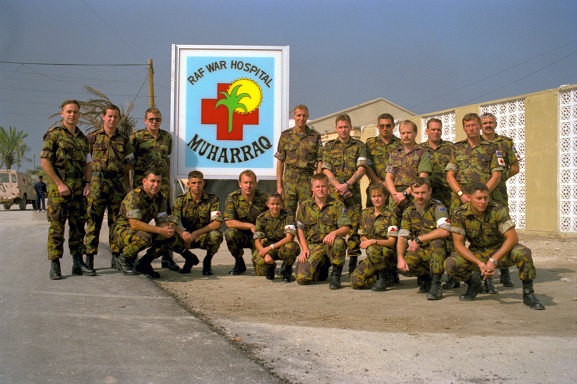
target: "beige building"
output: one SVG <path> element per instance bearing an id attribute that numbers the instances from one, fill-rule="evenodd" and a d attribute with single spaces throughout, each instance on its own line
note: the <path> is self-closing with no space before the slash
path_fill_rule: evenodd
<path id="1" fill-rule="evenodd" d="M 427 140 L 423 130 L 429 118 L 435 117 L 443 120 L 443 140 L 458 141 L 465 139 L 461 121 L 464 115 L 471 112 L 479 114 L 490 112 L 496 116 L 498 122 L 497 133 L 512 138 L 521 156 L 521 172 L 507 182 L 510 199 L 510 213 L 518 228 L 537 233 L 556 234 L 577 234 L 577 85 L 569 85 L 558 88 L 481 103 L 462 106 L 440 111 L 417 115 L 382 98 L 373 100 L 308 122 L 323 135 L 323 141 L 335 138 L 334 119 L 338 114 L 345 113 L 349 114 L 355 129 L 353 136 L 362 140 L 377 134 L 375 125 L 377 116 L 386 112 L 392 114 L 397 121 L 408 119 L 414 120 L 421 129 L 420 136 L 421 141 Z M 366 187 L 367 180 L 365 176 L 362 183 L 362 191 Z"/>

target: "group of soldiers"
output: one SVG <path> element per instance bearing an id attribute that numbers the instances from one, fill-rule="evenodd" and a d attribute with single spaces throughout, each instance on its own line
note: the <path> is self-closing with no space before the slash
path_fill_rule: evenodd
<path id="1" fill-rule="evenodd" d="M 61 107 L 62 124 L 46 132 L 41 157 L 42 167 L 50 178 L 48 213 L 49 221 L 48 256 L 51 261 L 50 279 L 61 279 L 60 262 L 63 250 L 65 220 L 70 226 L 69 246 L 73 261 L 72 274 L 95 275 L 94 264 L 104 212 L 108 210 L 112 265 L 126 275 L 144 274 L 152 278 L 160 277 L 150 263 L 157 257 L 163 257 L 163 266 L 187 274 L 201 261 L 189 250 L 196 248 L 207 250 L 201 266 L 203 275 L 212 275 L 211 261 L 224 239 L 235 263 L 229 274 L 238 276 L 247 270 L 243 257 L 244 249 L 250 248 L 255 274 L 271 280 L 275 278 L 276 259 L 283 261 L 279 272 L 284 282 L 296 281 L 302 285 L 330 279 L 329 289 L 340 289 L 342 273 L 348 253 L 351 288 L 381 291 L 398 282 L 398 273 L 416 277 L 422 293 L 430 300 L 442 299 L 442 289 L 456 288 L 464 280 L 468 290 L 458 299 L 471 302 L 481 292 L 498 293 L 492 281 L 496 268 L 501 269 L 501 284 L 513 286 L 507 268 L 516 264 L 523 287 L 523 302 L 533 309 L 545 309 L 534 294 L 533 284 L 536 274 L 530 250 L 520 244 L 507 208 L 506 179 L 519 172 L 519 157 L 511 140 L 495 133 L 496 116 L 468 114 L 462 120 L 467 139 L 454 144 L 441 140 L 442 124 L 437 118 L 427 121 L 428 142 L 416 144 L 417 126 L 408 119 L 399 123 L 400 138 L 393 135 L 396 120 L 389 114 L 381 114 L 376 121 L 379 135 L 362 142 L 351 137 L 352 124 L 349 116 L 343 113 L 334 119 L 337 138 L 322 145 L 320 134 L 308 126 L 309 110 L 304 104 L 293 108 L 294 127 L 282 132 L 277 148 L 277 191 L 269 194 L 257 189 L 257 176 L 252 170 L 245 170 L 238 177 L 239 189 L 229 194 L 222 215 L 217 195 L 204 191 L 204 175 L 197 170 L 189 172 L 186 192 L 176 198 L 171 208 L 169 182 L 171 135 L 160 128 L 162 118 L 159 109 L 151 108 L 145 114 L 146 128 L 127 136 L 117 130 L 121 111 L 111 104 L 102 113 L 103 127 L 86 137 L 76 125 L 80 115 L 78 101 L 66 100 Z M 362 209 L 360 179 L 365 175 L 371 180 L 367 191 L 367 208 Z M 186 260 L 182 269 L 170 258 L 170 251 L 178 253 Z M 133 189 L 125 194 L 133 170 Z M 446 271 L 450 279 L 441 287 L 441 278 Z M 366 250 L 366 258 L 357 263 L 362 249 Z M 224 234 L 219 230 L 223 221 L 226 227 Z"/>

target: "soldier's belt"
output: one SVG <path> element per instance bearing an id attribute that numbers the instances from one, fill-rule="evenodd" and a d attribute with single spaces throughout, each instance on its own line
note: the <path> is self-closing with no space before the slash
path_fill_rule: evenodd
<path id="1" fill-rule="evenodd" d="M 409 186 L 395 186 L 396 191 L 399 192 L 405 191 L 408 187 Z"/>
<path id="2" fill-rule="evenodd" d="M 61 179 L 67 179 L 67 180 L 80 178 L 81 180 L 84 176 L 84 173 L 81 171 L 66 171 L 62 169 L 55 169 L 56 172 Z"/>
<path id="3" fill-rule="evenodd" d="M 121 172 L 107 171 L 93 171 L 92 174 L 92 176 L 94 176 L 109 179 L 119 178 L 123 177 L 123 173 Z"/>

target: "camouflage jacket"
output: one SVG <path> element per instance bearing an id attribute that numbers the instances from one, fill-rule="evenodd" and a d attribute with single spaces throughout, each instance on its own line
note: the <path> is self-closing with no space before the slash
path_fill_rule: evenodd
<path id="1" fill-rule="evenodd" d="M 221 222 L 223 221 L 220 209 L 218 196 L 211 193 L 203 192 L 200 202 L 196 202 L 192 197 L 190 193 L 179 195 L 175 200 L 172 212 L 180 221 L 185 230 L 191 232 L 205 227 L 215 220 Z"/>
<path id="2" fill-rule="evenodd" d="M 496 145 L 483 139 L 478 146 L 472 148 L 467 139 L 454 144 L 451 160 L 446 167 L 446 171 L 454 171 L 457 182 L 462 186 L 476 182 L 486 184 L 491 177 L 492 171 L 502 171 L 503 167 L 499 164 L 504 161 L 496 155 L 498 154 Z"/>
<path id="3" fill-rule="evenodd" d="M 124 173 L 125 167 L 128 161 L 128 157 L 133 151 L 129 137 L 117 130 L 115 134 L 110 137 L 103 128 L 89 134 L 88 139 L 91 158 L 92 172 L 104 172 L 117 173 L 121 178 Z"/>
<path id="4" fill-rule="evenodd" d="M 256 224 L 256 230 L 254 234 L 254 239 L 266 239 L 273 243 L 281 240 L 285 238 L 287 233 L 296 236 L 295 220 L 293 216 L 282 209 L 278 218 L 274 218 L 269 211 L 262 213 L 257 217 Z"/>
<path id="5" fill-rule="evenodd" d="M 322 157 L 322 153 L 321 136 L 317 131 L 307 126 L 305 134 L 301 135 L 297 133 L 294 127 L 281 133 L 276 154 L 274 156 L 279 160 L 284 162 L 285 171 L 291 171 L 299 173 L 314 174 L 318 162 L 320 162 Z"/>
<path id="6" fill-rule="evenodd" d="M 40 157 L 49 160 L 55 171 L 60 178 L 70 189 L 73 195 L 80 195 L 83 193 L 84 179 L 84 167 L 86 166 L 89 150 L 89 146 L 87 138 L 80 129 L 76 126 L 77 135 L 75 136 L 70 133 L 67 128 L 63 126 L 50 128 L 44 136 L 44 141 Z M 54 183 L 50 183 L 48 187 L 49 191 L 57 191 L 58 186 Z"/>
<path id="7" fill-rule="evenodd" d="M 398 216 L 386 207 L 383 207 L 383 211 L 376 216 L 375 215 L 375 207 L 364 208 L 361 214 L 361 224 L 358 232 L 360 236 L 364 236 L 368 239 L 382 240 L 391 237 L 398 237 Z"/>
<path id="8" fill-rule="evenodd" d="M 172 137 L 170 133 L 161 129 L 156 139 L 146 128 L 133 132 L 130 138 L 130 142 L 134 151 L 134 169 L 135 175 L 141 176 L 147 170 L 151 168 L 156 168 L 162 171 L 162 178 L 169 178 L 170 168 L 170 156 L 172 148 Z"/>
<path id="9" fill-rule="evenodd" d="M 322 169 L 327 169 L 331 171 L 340 183 L 344 183 L 356 172 L 358 168 L 367 166 L 367 157 L 365 144 L 351 137 L 346 144 L 337 139 L 329 141 L 323 148 L 322 165 Z M 357 182 L 354 187 L 359 188 Z"/>
<path id="10" fill-rule="evenodd" d="M 448 182 L 447 182 L 445 169 L 447 165 L 451 160 L 453 143 L 447 141 L 441 140 L 436 149 L 433 149 L 430 145 L 428 141 L 420 144 L 428 150 L 431 158 L 432 174 L 428 175 L 434 190 L 435 189 L 449 188 Z"/>
<path id="11" fill-rule="evenodd" d="M 304 231 L 305 237 L 308 244 L 317 244 L 321 243 L 327 234 L 344 226 L 351 226 L 352 224 L 345 206 L 342 202 L 328 195 L 326 202 L 321 210 L 313 198 L 305 200 L 304 202 L 300 203 L 297 214 L 297 227 Z"/>
<path id="12" fill-rule="evenodd" d="M 517 150 L 512 139 L 508 137 L 499 135 L 496 134 L 494 140 L 490 141 L 496 145 L 498 149 L 497 157 L 503 160 L 498 163 L 503 167 L 502 176 L 502 181 L 506 181 L 508 178 L 509 171 L 512 165 L 516 163 L 521 160 L 521 157 Z"/>
<path id="13" fill-rule="evenodd" d="M 256 189 L 251 205 L 247 202 L 240 189 L 229 194 L 226 201 L 224 215 L 224 221 L 233 220 L 255 224 L 257 216 L 269 209 L 266 204 L 268 197 L 266 193 Z"/>
<path id="14" fill-rule="evenodd" d="M 372 168 L 379 179 L 384 182 L 386 175 L 386 167 L 392 151 L 402 145 L 399 138 L 395 136 L 392 137 L 391 141 L 388 145 L 382 140 L 380 136 L 368 138 L 366 141 L 367 157 L 367 164 Z"/>
<path id="15" fill-rule="evenodd" d="M 410 152 L 406 153 L 402 145 L 393 150 L 386 168 L 386 172 L 393 174 L 395 187 L 408 188 L 412 182 L 418 178 L 421 172 L 432 173 L 431 161 L 429 151 L 417 144 L 412 148 Z"/>
<path id="16" fill-rule="evenodd" d="M 467 203 L 456 209 L 452 216 L 451 223 L 452 221 L 453 232 L 463 235 L 470 243 L 470 249 L 479 249 L 496 248 L 500 247 L 505 240 L 504 233 L 515 226 L 508 213 L 507 209 L 497 203 L 490 201 L 487 208 L 480 219 L 475 216 L 470 207 L 470 203 Z"/>
<path id="17" fill-rule="evenodd" d="M 423 211 L 422 212 L 413 201 L 403 212 L 401 224 L 401 228 L 398 235 L 410 239 L 414 239 L 420 235 L 423 235 L 431 232 L 439 228 L 441 228 L 451 232 L 451 228 L 448 211 L 444 205 L 438 200 L 431 199 Z"/>
<path id="18" fill-rule="evenodd" d="M 119 214 L 115 226 L 115 231 L 119 232 L 126 228 L 130 228 L 129 219 L 135 219 L 147 223 L 154 219 L 156 224 L 170 222 L 178 223 L 175 217 L 167 214 L 167 201 L 160 192 L 151 198 L 149 198 L 144 189 L 139 187 L 134 189 L 128 193 L 121 203 Z"/>

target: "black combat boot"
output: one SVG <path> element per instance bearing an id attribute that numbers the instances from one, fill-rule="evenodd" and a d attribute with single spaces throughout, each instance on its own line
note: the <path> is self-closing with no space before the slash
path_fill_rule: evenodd
<path id="1" fill-rule="evenodd" d="M 497 294 L 498 292 L 493 283 L 493 278 L 491 277 L 487 277 L 484 282 L 484 287 L 485 293 L 493 294 Z"/>
<path id="2" fill-rule="evenodd" d="M 453 277 L 449 276 L 446 282 L 442 285 L 442 289 L 450 289 L 459 288 L 460 286 L 460 281 L 454 279 Z"/>
<path id="3" fill-rule="evenodd" d="M 276 263 L 273 263 L 268 266 L 266 274 L 266 279 L 269 280 L 274 280 L 275 276 L 275 273 Z"/>
<path id="4" fill-rule="evenodd" d="M 421 283 L 419 288 L 418 293 L 422 294 L 426 294 L 430 291 L 431 287 L 431 277 L 429 273 L 423 275 L 418 278 L 418 282 L 420 280 Z"/>
<path id="5" fill-rule="evenodd" d="M 61 274 L 61 270 L 60 263 L 59 259 L 53 259 L 55 260 L 51 260 L 50 279 L 53 280 L 59 280 L 62 278 Z"/>
<path id="6" fill-rule="evenodd" d="M 153 260 L 157 257 L 155 252 L 151 251 L 152 248 L 149 248 L 145 254 L 136 262 L 134 266 L 134 270 L 141 274 L 145 275 L 152 279 L 160 277 L 160 274 L 154 270 L 151 264 Z"/>
<path id="7" fill-rule="evenodd" d="M 330 261 L 328 257 L 323 257 L 319 265 L 318 270 L 318 276 L 317 280 L 320 281 L 326 281 L 329 275 L 329 270 L 331 265 Z"/>
<path id="8" fill-rule="evenodd" d="M 117 262 L 118 254 L 113 253 L 111 257 L 111 269 L 118 269 L 117 264 Z"/>
<path id="9" fill-rule="evenodd" d="M 189 251 L 187 248 L 186 250 L 181 253 L 181 256 L 185 259 L 185 263 L 179 273 L 184 274 L 186 274 L 190 273 L 192 267 L 197 265 L 200 262 L 197 256 Z"/>
<path id="10" fill-rule="evenodd" d="M 235 258 L 235 264 L 233 268 L 229 273 L 231 275 L 239 275 L 245 272 L 246 270 L 246 266 L 244 260 L 242 256 L 240 256 Z"/>
<path id="11" fill-rule="evenodd" d="M 341 276 L 343 268 L 343 266 L 339 266 L 333 265 L 333 267 L 331 275 L 331 281 L 328 287 L 332 290 L 336 290 L 341 288 Z"/>
<path id="12" fill-rule="evenodd" d="M 399 284 L 400 282 L 399 273 L 398 275 L 398 271 L 395 267 L 395 269 L 391 270 L 392 280 L 393 280 L 393 284 Z"/>
<path id="13" fill-rule="evenodd" d="M 393 284 L 391 271 L 386 269 L 382 269 L 384 270 L 378 271 L 378 279 L 377 281 L 371 288 L 372 291 L 385 291 L 387 287 L 388 287 Z"/>
<path id="14" fill-rule="evenodd" d="M 282 276 L 283 278 L 283 282 L 288 283 L 292 282 L 292 265 L 285 265 Z"/>
<path id="15" fill-rule="evenodd" d="M 82 263 L 82 255 L 80 254 L 75 254 L 77 255 L 72 255 L 72 259 L 73 263 L 71 271 L 72 275 L 76 275 L 81 276 L 83 273 L 83 269 L 81 265 Z"/>
<path id="16" fill-rule="evenodd" d="M 139 272 L 134 269 L 134 258 L 128 258 L 124 256 L 125 255 L 121 253 L 118 257 L 116 261 L 117 268 L 125 275 L 139 275 Z"/>
<path id="17" fill-rule="evenodd" d="M 88 270 L 86 272 L 83 267 L 83 272 L 91 276 L 95 276 L 97 275 L 95 270 L 94 269 L 94 254 L 86 254 L 85 260 L 86 260 L 84 264 Z"/>
<path id="18" fill-rule="evenodd" d="M 213 275 L 213 272 L 211 268 L 211 261 L 213 256 L 212 254 L 207 252 L 207 253 L 204 259 L 203 260 L 203 266 L 202 273 L 204 276 L 208 276 Z"/>
<path id="19" fill-rule="evenodd" d="M 180 268 L 174 261 L 169 251 L 164 251 L 162 255 L 161 266 L 163 268 L 167 268 L 173 271 L 177 272 L 181 269 Z"/>
<path id="20" fill-rule="evenodd" d="M 349 278 L 356 268 L 358 260 L 358 256 L 350 256 L 349 261 Z"/>
<path id="21" fill-rule="evenodd" d="M 527 281 L 522 281 L 523 287 L 523 300 L 524 304 L 535 310 L 544 310 L 545 308 L 543 304 L 538 300 L 534 294 L 533 285 L 533 280 Z"/>
<path id="22" fill-rule="evenodd" d="M 480 271 L 474 271 L 470 279 L 465 282 L 468 286 L 465 294 L 459 296 L 459 301 L 473 301 L 478 294 L 483 292 L 484 289 L 483 284 L 480 278 Z"/>
<path id="23" fill-rule="evenodd" d="M 511 277 L 508 269 L 500 269 L 500 274 L 501 272 L 500 278 L 500 282 L 506 287 L 514 287 L 514 285 L 511 279 Z"/>
<path id="24" fill-rule="evenodd" d="M 442 292 L 441 281 L 442 275 L 434 274 L 433 273 L 432 278 L 431 287 L 426 297 L 427 297 L 428 300 L 440 300 L 442 297 Z"/>

